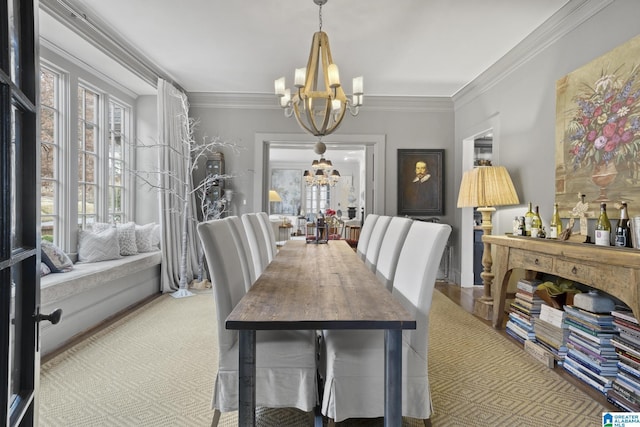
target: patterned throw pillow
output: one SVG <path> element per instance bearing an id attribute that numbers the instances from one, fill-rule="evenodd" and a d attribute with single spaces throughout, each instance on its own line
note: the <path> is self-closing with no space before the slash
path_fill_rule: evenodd
<path id="1" fill-rule="evenodd" d="M 137 249 L 138 253 L 151 252 L 157 249 L 153 246 L 153 230 L 156 223 L 150 223 L 145 225 L 135 225 L 135 233 Z"/>
<path id="2" fill-rule="evenodd" d="M 40 263 L 41 269 L 40 267 L 41 277 L 42 277 L 47 275 L 51 273 L 51 271 L 49 267 L 43 262 Z"/>
<path id="3" fill-rule="evenodd" d="M 135 222 L 130 222 L 125 224 L 118 224 L 116 227 L 120 249 L 120 255 L 125 256 L 134 255 L 138 253 L 136 242 Z M 95 232 L 101 232 L 109 228 L 113 228 L 113 226 L 106 223 L 94 223 L 91 229 Z"/>
<path id="4" fill-rule="evenodd" d="M 59 248 L 53 244 L 45 240 L 41 241 L 42 257 L 42 262 L 46 263 L 50 270 L 55 273 L 69 271 L 73 269 L 73 263 L 69 257 Z"/>
<path id="5" fill-rule="evenodd" d="M 79 262 L 94 262 L 103 261 L 121 258 L 118 234 L 117 230 L 113 227 L 109 227 L 100 232 L 93 232 L 84 230 L 80 230 L 79 234 L 78 255 Z"/>

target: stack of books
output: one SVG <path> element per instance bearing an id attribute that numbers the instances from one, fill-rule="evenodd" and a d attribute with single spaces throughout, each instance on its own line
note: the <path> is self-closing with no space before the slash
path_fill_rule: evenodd
<path id="1" fill-rule="evenodd" d="M 535 342 L 553 355 L 553 359 L 561 366 L 568 352 L 567 341 L 569 334 L 568 326 L 564 321 L 565 311 L 542 304 L 539 318 L 534 319 Z"/>
<path id="2" fill-rule="evenodd" d="M 618 331 L 613 322 L 613 316 L 609 314 L 603 314 L 593 313 L 575 306 L 565 306 L 565 323 L 570 331 L 567 341 L 568 351 L 564 361 L 563 366 L 566 370 L 581 380 L 605 394 L 610 390 L 618 372 L 618 356 L 611 340 L 618 336 Z"/>
<path id="3" fill-rule="evenodd" d="M 514 301 L 510 303 L 509 314 L 509 319 L 506 325 L 506 332 L 515 339 L 523 344 L 526 340 L 535 340 L 535 334 L 532 320 L 540 315 L 540 308 L 543 303 L 542 299 L 535 295 L 536 288 L 542 282 L 538 281 L 531 281 L 522 279 L 517 282 L 517 291 Z"/>
<path id="4" fill-rule="evenodd" d="M 614 310 L 612 314 L 614 318 L 614 324 L 619 331 L 619 336 L 611 339 L 612 343 L 615 348 L 619 358 L 618 365 L 618 373 L 612 385 L 612 389 L 608 391 L 607 398 L 611 403 L 624 410 L 631 412 L 640 412 L 640 324 L 630 311 Z"/>

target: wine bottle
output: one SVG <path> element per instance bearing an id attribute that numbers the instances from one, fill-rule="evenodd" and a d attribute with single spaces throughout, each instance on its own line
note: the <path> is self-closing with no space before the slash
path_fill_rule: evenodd
<path id="1" fill-rule="evenodd" d="M 607 215 L 605 203 L 600 203 L 600 214 L 595 226 L 595 244 L 603 246 L 610 246 L 610 239 L 611 225 Z"/>
<path id="2" fill-rule="evenodd" d="M 528 210 L 525 215 L 525 235 L 527 236 L 531 236 L 531 228 L 532 220 L 534 216 L 534 214 L 532 210 L 532 204 L 530 201 L 528 204 Z"/>
<path id="3" fill-rule="evenodd" d="M 549 238 L 553 239 L 557 239 L 562 232 L 562 222 L 558 210 L 558 204 L 554 202 L 554 209 L 549 226 Z"/>
<path id="4" fill-rule="evenodd" d="M 626 202 L 621 202 L 620 216 L 615 229 L 615 236 L 614 245 L 618 247 L 632 247 L 631 238 L 631 233 L 629 224 L 629 220 Z"/>
<path id="5" fill-rule="evenodd" d="M 539 206 L 536 205 L 535 210 L 533 217 L 531 221 L 531 228 L 530 232 L 532 237 L 539 237 L 539 233 L 542 228 L 542 223 L 541 218 L 539 214 Z"/>

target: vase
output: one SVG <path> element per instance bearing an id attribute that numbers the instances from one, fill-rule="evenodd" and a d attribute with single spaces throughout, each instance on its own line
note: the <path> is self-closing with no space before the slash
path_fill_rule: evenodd
<path id="1" fill-rule="evenodd" d="M 600 193 L 597 199 L 594 200 L 597 202 L 605 202 L 610 201 L 607 195 L 607 187 L 615 180 L 618 173 L 614 161 L 595 164 L 592 176 L 592 182 L 600 188 Z"/>

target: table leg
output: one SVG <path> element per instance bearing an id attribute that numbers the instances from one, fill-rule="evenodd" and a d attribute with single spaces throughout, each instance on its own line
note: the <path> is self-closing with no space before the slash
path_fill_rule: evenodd
<path id="1" fill-rule="evenodd" d="M 385 410 L 384 427 L 398 427 L 402 425 L 402 330 L 397 329 L 385 330 Z"/>
<path id="2" fill-rule="evenodd" d="M 255 415 L 256 399 L 256 330 L 239 330 L 239 415 L 238 413 L 239 426 L 244 427 L 254 427 L 256 423 Z"/>

